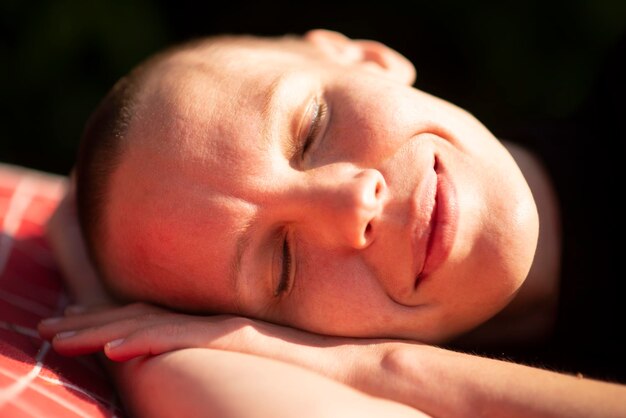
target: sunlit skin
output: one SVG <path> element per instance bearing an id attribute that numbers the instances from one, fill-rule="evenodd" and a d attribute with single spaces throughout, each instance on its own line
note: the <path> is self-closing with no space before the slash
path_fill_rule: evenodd
<path id="1" fill-rule="evenodd" d="M 518 291 L 530 268 L 537 243 L 538 217 L 530 189 L 511 155 L 483 125 L 464 110 L 412 87 L 415 72 L 410 62 L 394 51 L 372 41 L 352 41 L 336 33 L 315 30 L 302 39 L 242 40 L 215 47 L 200 47 L 174 54 L 151 71 L 142 90 L 121 163 L 113 175 L 104 226 L 107 231 L 102 248 L 108 274 L 126 293 L 181 309 L 240 314 L 325 334 L 361 337 L 401 337 L 436 343 L 481 323 L 502 309 Z M 427 256 L 432 224 L 444 236 L 441 262 L 429 270 Z M 448 208 L 431 223 L 433 208 Z M 303 155 L 298 146 L 314 133 Z"/>

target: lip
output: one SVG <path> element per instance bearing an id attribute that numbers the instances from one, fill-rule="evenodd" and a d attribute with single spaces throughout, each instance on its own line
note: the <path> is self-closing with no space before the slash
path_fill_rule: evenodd
<path id="1" fill-rule="evenodd" d="M 448 258 L 454 245 L 458 223 L 458 210 L 456 192 L 453 184 L 450 180 L 444 167 L 439 160 L 435 157 L 433 168 L 425 180 L 424 190 L 417 194 L 417 199 L 428 199 L 421 204 L 421 210 L 426 209 L 430 214 L 427 224 L 420 223 L 415 227 L 413 246 L 415 265 L 415 289 L 423 281 L 427 280 L 431 274 L 437 270 Z M 419 208 L 420 202 L 417 202 Z"/>

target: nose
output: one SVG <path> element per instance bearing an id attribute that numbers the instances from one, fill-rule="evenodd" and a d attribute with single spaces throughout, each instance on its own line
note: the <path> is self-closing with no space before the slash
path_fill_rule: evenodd
<path id="1" fill-rule="evenodd" d="M 382 213 L 387 192 L 387 187 L 384 177 L 377 169 L 354 169 L 328 173 L 324 176 L 325 180 L 319 181 L 314 205 L 319 212 L 316 227 L 318 233 L 337 244 L 359 249 L 367 248 L 373 241 L 377 233 L 378 223 Z"/>

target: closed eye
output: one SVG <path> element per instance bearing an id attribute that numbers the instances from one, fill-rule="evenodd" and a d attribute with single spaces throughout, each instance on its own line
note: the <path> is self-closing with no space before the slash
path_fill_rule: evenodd
<path id="1" fill-rule="evenodd" d="M 299 149 L 297 153 L 302 159 L 313 144 L 317 137 L 327 112 L 327 104 L 323 101 L 316 99 L 311 105 L 310 111 L 306 113 L 311 115 L 306 132 L 301 138 Z"/>
<path id="2" fill-rule="evenodd" d="M 280 272 L 277 285 L 274 291 L 274 296 L 278 297 L 286 291 L 290 287 L 291 279 L 293 276 L 292 272 L 293 268 L 291 249 L 289 242 L 288 234 L 286 232 L 282 242 L 281 261 L 280 266 L 281 264 Z"/>

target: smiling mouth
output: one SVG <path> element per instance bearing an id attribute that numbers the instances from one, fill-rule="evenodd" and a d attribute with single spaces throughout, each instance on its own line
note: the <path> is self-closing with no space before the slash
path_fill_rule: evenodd
<path id="1" fill-rule="evenodd" d="M 424 281 L 446 261 L 450 254 L 454 243 L 458 222 L 458 209 L 455 189 L 439 159 L 435 156 L 433 171 L 435 177 L 432 194 L 434 194 L 432 210 L 428 224 L 418 240 L 422 242 L 423 263 L 416 275 L 414 288 Z"/>
<path id="2" fill-rule="evenodd" d="M 425 254 L 424 262 L 421 269 L 418 273 L 416 277 L 414 286 L 416 289 L 419 284 L 425 277 L 427 272 L 426 267 L 429 261 L 435 235 L 437 228 L 438 209 L 439 205 L 438 206 L 439 191 L 437 186 L 435 193 L 434 203 L 429 225 L 428 232 L 426 249 Z M 437 174 L 437 162 L 435 162 L 434 170 Z"/>

